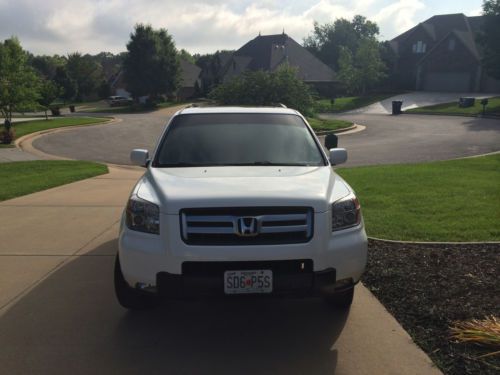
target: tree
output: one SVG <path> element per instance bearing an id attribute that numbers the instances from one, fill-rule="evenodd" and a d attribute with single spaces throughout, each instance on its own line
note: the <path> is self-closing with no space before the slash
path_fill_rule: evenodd
<path id="1" fill-rule="evenodd" d="M 386 68 L 380 56 L 379 43 L 373 39 L 362 39 L 356 52 L 355 66 L 359 77 L 358 79 L 362 95 L 365 94 L 367 89 L 372 87 L 382 80 L 386 76 L 385 71 Z"/>
<path id="2" fill-rule="evenodd" d="M 29 59 L 29 64 L 42 76 L 49 79 L 53 79 L 56 73 L 56 68 L 66 65 L 66 59 L 58 55 L 48 56 L 45 55 L 41 56 L 33 56 L 31 55 Z"/>
<path id="3" fill-rule="evenodd" d="M 348 48 L 354 56 L 362 39 L 370 39 L 375 40 L 379 33 L 379 29 L 376 23 L 371 22 L 362 16 L 357 15 L 350 21 L 343 18 L 337 19 L 331 24 L 320 25 L 315 21 L 313 33 L 304 40 L 304 46 L 324 62 L 335 70 L 339 69 L 338 61 L 342 47 Z"/>
<path id="4" fill-rule="evenodd" d="M 242 76 L 233 78 L 233 79 L 218 86 L 210 93 L 209 97 L 225 105 L 252 105 L 257 106 L 283 104 L 307 114 L 311 111 L 313 100 L 308 86 L 301 80 L 297 78 L 297 70 L 287 65 L 282 65 L 275 72 L 255 71 L 246 71 Z"/>
<path id="5" fill-rule="evenodd" d="M 55 76 L 53 80 L 61 89 L 60 94 L 65 101 L 69 101 L 74 99 L 77 93 L 77 83 L 72 79 L 68 76 L 66 66 L 60 66 L 56 68 Z"/>
<path id="6" fill-rule="evenodd" d="M 483 53 L 482 64 L 490 76 L 500 80 L 500 0 L 485 0 L 483 3 L 483 7 L 484 23 L 482 27 L 482 30 L 478 36 L 478 41 L 482 46 L 484 51 Z"/>
<path id="7" fill-rule="evenodd" d="M 12 118 L 13 111 L 23 111 L 34 107 L 38 98 L 38 78 L 33 69 L 27 64 L 27 54 L 22 48 L 18 39 L 13 37 L 0 44 L 0 110 L 9 126 Z"/>
<path id="8" fill-rule="evenodd" d="M 193 64 L 197 63 L 196 62 L 195 58 L 186 50 L 185 49 L 181 49 L 178 53 L 179 58 L 182 59 L 183 59 Z"/>
<path id="9" fill-rule="evenodd" d="M 338 75 L 339 79 L 344 85 L 349 94 L 354 94 L 360 93 L 365 94 L 367 89 L 372 87 L 385 77 L 385 66 L 381 59 L 378 44 L 375 40 L 370 39 L 366 39 L 361 41 L 359 46 L 354 56 L 349 49 L 345 47 L 341 48 L 339 60 L 339 71 Z"/>
<path id="10" fill-rule="evenodd" d="M 346 90 L 349 94 L 354 93 L 359 90 L 359 76 L 357 70 L 354 66 L 352 53 L 349 49 L 344 47 L 340 49 L 340 54 L 338 62 L 339 68 L 338 73 L 338 77 L 339 81 L 343 84 Z"/>
<path id="11" fill-rule="evenodd" d="M 39 89 L 39 95 L 38 103 L 44 108 L 45 114 L 46 119 L 48 120 L 47 112 L 51 104 L 54 100 L 58 98 L 62 90 L 56 83 L 52 81 L 47 79 L 43 79 L 40 84 Z"/>
<path id="12" fill-rule="evenodd" d="M 195 55 L 196 65 L 202 69 L 201 76 L 201 93 L 204 95 L 208 94 L 212 89 L 222 82 L 223 78 L 223 69 L 226 63 L 232 55 L 234 51 L 222 50 L 211 54 L 199 55 Z"/>
<path id="13" fill-rule="evenodd" d="M 96 93 L 98 87 L 103 77 L 101 67 L 89 54 L 83 55 L 77 52 L 68 55 L 66 69 L 68 77 L 75 82 L 77 87 L 76 98 L 79 101 Z"/>
<path id="14" fill-rule="evenodd" d="M 150 25 L 137 24 L 131 36 L 127 46 L 128 53 L 124 60 L 124 77 L 128 90 L 136 100 L 140 97 L 149 95 L 153 103 L 161 95 L 170 95 L 177 89 L 180 79 L 180 71 L 176 48 L 172 38 L 165 29 L 154 30 Z"/>
<path id="15" fill-rule="evenodd" d="M 108 81 L 104 80 L 102 80 L 100 85 L 99 86 L 98 91 L 98 95 L 100 99 L 104 99 L 110 96 L 111 94 L 111 87 Z"/>

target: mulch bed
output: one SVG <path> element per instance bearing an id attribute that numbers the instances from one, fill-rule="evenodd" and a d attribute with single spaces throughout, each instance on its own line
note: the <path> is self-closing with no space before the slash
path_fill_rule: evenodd
<path id="1" fill-rule="evenodd" d="M 465 245 L 409 244 L 392 243 L 370 240 L 367 272 L 363 277 L 363 282 L 395 317 L 416 342 L 445 374 L 500 374 L 500 355 L 478 359 L 477 357 L 493 350 L 468 344 L 450 342 L 449 326 L 456 320 L 482 319 L 490 315 L 500 316 L 500 244 Z"/>

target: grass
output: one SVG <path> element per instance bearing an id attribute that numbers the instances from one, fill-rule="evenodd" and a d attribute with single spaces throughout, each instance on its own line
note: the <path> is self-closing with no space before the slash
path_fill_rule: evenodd
<path id="1" fill-rule="evenodd" d="M 103 101 L 87 103 L 81 103 L 81 105 L 86 107 L 81 108 L 77 108 L 77 112 L 86 113 L 104 113 L 117 114 L 138 113 L 142 113 L 151 112 L 160 109 L 170 107 L 177 105 L 182 104 L 181 102 L 177 103 L 171 102 L 165 102 L 157 104 L 157 106 L 153 108 L 147 107 L 141 105 L 137 106 L 137 105 L 124 106 L 110 107 L 107 102 Z"/>
<path id="2" fill-rule="evenodd" d="M 332 119 L 324 119 L 308 117 L 307 120 L 315 132 L 324 131 L 330 131 L 342 129 L 350 127 L 353 123 L 348 121 Z"/>
<path id="3" fill-rule="evenodd" d="M 100 123 L 108 120 L 107 118 L 87 117 L 62 117 L 46 120 L 38 120 L 22 122 L 13 124 L 13 128 L 15 131 L 15 135 L 17 139 L 25 135 L 40 131 L 56 128 L 64 127 L 68 126 L 87 125 Z"/>
<path id="4" fill-rule="evenodd" d="M 391 97 L 397 94 L 395 93 L 389 93 L 385 94 L 379 94 L 363 96 L 346 97 L 342 97 L 336 98 L 333 105 L 331 104 L 330 99 L 320 99 L 315 101 L 314 108 L 316 112 L 333 112 L 331 113 L 342 112 L 357 109 Z"/>
<path id="5" fill-rule="evenodd" d="M 22 162 L 0 163 L 0 181 L 2 181 L 2 189 L 0 189 L 0 201 L 6 200 L 69 183 L 99 175 L 104 174 L 108 172 L 107 166 L 96 163 L 84 161 L 24 161 Z"/>
<path id="6" fill-rule="evenodd" d="M 483 110 L 483 106 L 480 104 L 481 100 L 476 100 L 474 106 L 465 108 L 460 108 L 458 105 L 458 101 L 456 102 L 446 103 L 423 107 L 410 109 L 403 112 L 408 113 L 433 114 L 448 114 L 452 115 L 473 116 L 477 115 L 482 114 Z M 495 115 L 500 115 L 500 97 L 496 97 L 492 98 L 489 98 L 489 102 L 486 108 L 486 114 Z"/>
<path id="7" fill-rule="evenodd" d="M 15 145 L 13 144 L 4 144 L 0 143 L 0 149 L 7 148 L 15 148 Z"/>
<path id="8" fill-rule="evenodd" d="M 488 156 L 430 163 L 365 167 L 338 169 L 338 173 L 347 180 L 356 191 L 362 205 L 368 235 L 379 238 L 398 240 L 427 241 L 500 241 L 500 192 L 499 188 L 500 178 L 500 154 Z"/>

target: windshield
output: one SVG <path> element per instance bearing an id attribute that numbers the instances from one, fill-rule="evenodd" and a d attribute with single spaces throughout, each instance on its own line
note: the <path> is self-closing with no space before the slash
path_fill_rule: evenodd
<path id="1" fill-rule="evenodd" d="M 289 114 L 215 113 L 217 114 L 192 114 L 176 116 L 170 125 L 161 143 L 153 166 L 160 167 L 217 166 L 222 165 L 230 166 L 245 165 L 281 165 L 314 166 L 325 165 L 325 162 L 317 144 L 300 116 Z"/>

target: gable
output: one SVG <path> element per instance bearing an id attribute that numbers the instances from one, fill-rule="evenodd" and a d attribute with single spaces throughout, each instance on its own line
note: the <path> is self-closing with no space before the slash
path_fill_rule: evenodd
<path id="1" fill-rule="evenodd" d="M 230 74 L 235 75 L 246 69 L 251 70 L 258 70 L 273 71 L 283 64 L 287 64 L 298 69 L 298 77 L 304 81 L 313 82 L 331 82 L 335 80 L 335 75 L 334 71 L 287 35 L 283 34 L 260 36 L 260 35 L 247 43 L 234 53 L 232 61 L 227 64 L 226 75 Z"/>

